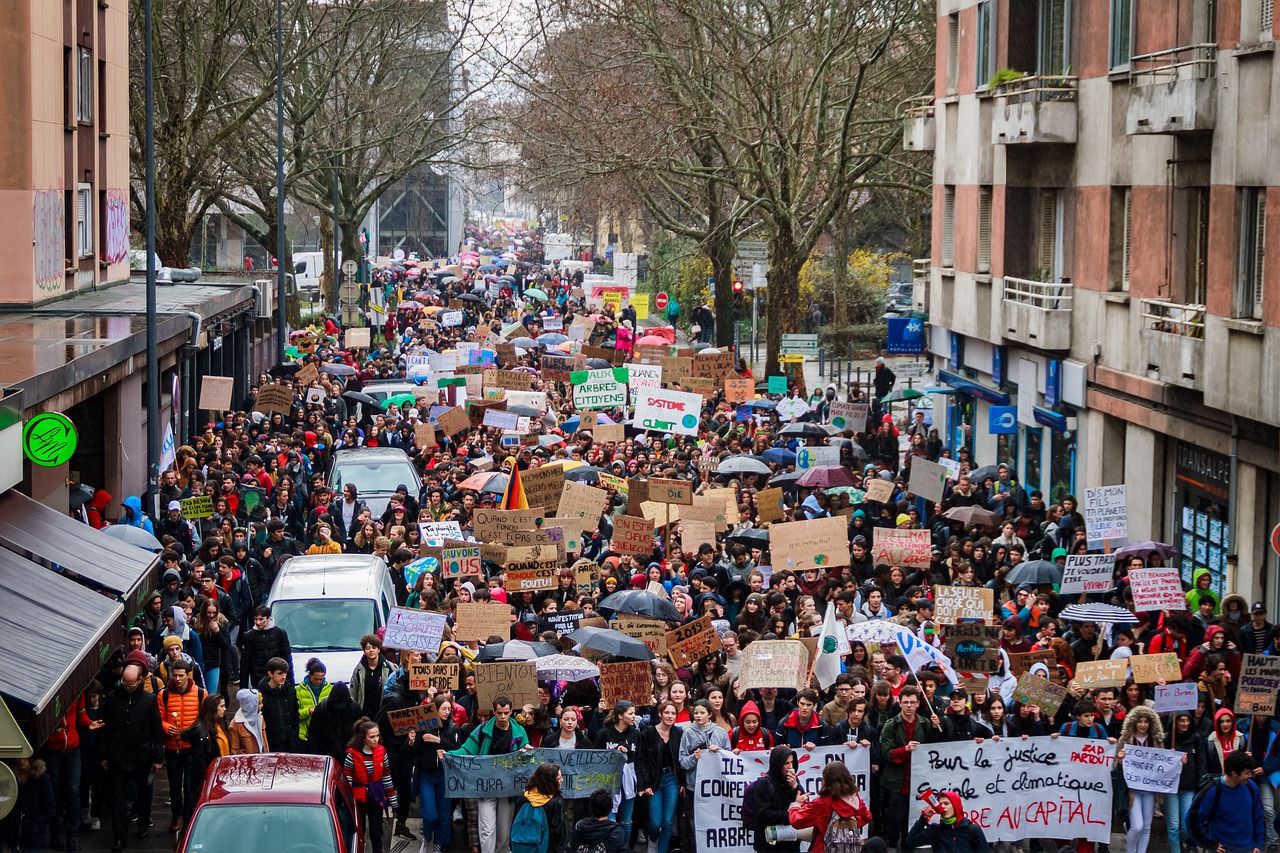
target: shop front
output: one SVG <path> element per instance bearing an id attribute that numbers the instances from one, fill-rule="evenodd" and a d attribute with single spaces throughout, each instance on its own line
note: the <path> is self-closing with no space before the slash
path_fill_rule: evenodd
<path id="1" fill-rule="evenodd" d="M 1224 455 L 1201 448 L 1184 441 L 1176 441 L 1175 449 L 1173 524 L 1175 528 L 1174 546 L 1179 549 L 1179 566 L 1183 580 L 1189 583 L 1197 569 L 1208 569 L 1213 579 L 1212 589 L 1221 595 L 1225 586 L 1230 538 L 1229 514 L 1232 491 L 1231 476 L 1231 459 Z"/>

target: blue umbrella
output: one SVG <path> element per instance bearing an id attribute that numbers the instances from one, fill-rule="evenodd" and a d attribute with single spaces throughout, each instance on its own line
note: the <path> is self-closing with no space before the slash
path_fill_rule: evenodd
<path id="1" fill-rule="evenodd" d="M 785 448 L 771 448 L 760 454 L 762 458 L 770 462 L 780 465 L 794 465 L 796 461 L 796 454 Z"/>
<path id="2" fill-rule="evenodd" d="M 579 428 L 580 422 L 580 415 L 574 415 L 562 423 L 562 429 L 570 431 L 575 431 Z M 597 413 L 597 422 L 603 424 L 615 424 L 613 420 L 603 413 Z"/>
<path id="3" fill-rule="evenodd" d="M 547 333 L 540 335 L 537 339 L 538 343 L 548 346 L 557 346 L 569 340 L 568 336 L 558 333 Z"/>
<path id="4" fill-rule="evenodd" d="M 752 409 L 769 410 L 773 410 L 777 408 L 777 403 L 771 400 L 760 398 L 745 404 Z"/>

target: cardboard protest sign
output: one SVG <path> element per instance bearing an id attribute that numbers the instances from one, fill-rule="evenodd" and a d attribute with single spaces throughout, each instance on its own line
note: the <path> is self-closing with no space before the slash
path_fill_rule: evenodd
<path id="1" fill-rule="evenodd" d="M 653 669 L 650 661 L 625 661 L 627 662 L 600 663 L 600 689 L 604 701 L 611 706 L 620 701 L 628 701 L 642 707 L 652 704 L 653 700 L 654 685 L 652 675 Z"/>
<path id="2" fill-rule="evenodd" d="M 447 614 L 393 606 L 389 615 L 383 642 L 389 648 L 418 651 L 434 654 L 439 648 L 443 631 L 447 620 Z"/>
<path id="3" fill-rule="evenodd" d="M 703 543 L 715 545 L 717 536 L 717 527 L 714 523 L 695 520 L 682 520 L 680 540 L 683 548 L 688 551 L 693 552 Z"/>
<path id="4" fill-rule="evenodd" d="M 1158 713 L 1170 713 L 1178 711 L 1194 711 L 1199 704 L 1199 693 L 1198 684 L 1194 682 L 1177 682 L 1169 684 L 1154 684 L 1154 710 Z"/>
<path id="5" fill-rule="evenodd" d="M 1101 547 L 1102 542 L 1108 542 L 1113 545 L 1122 543 L 1128 539 L 1126 486 L 1123 484 L 1115 485 L 1086 488 L 1082 507 L 1086 525 L 1089 548 Z"/>
<path id="6" fill-rule="evenodd" d="M 451 437 L 462 431 L 471 428 L 471 420 L 464 408 L 460 407 L 453 407 L 440 414 L 436 419 L 436 424 L 442 434 Z"/>
<path id="7" fill-rule="evenodd" d="M 434 424 L 429 423 L 418 423 L 414 425 L 414 436 L 415 446 L 420 449 L 428 449 L 437 446 Z"/>
<path id="8" fill-rule="evenodd" d="M 726 378 L 724 382 L 724 389 L 727 401 L 731 403 L 748 402 L 754 399 L 754 385 L 751 379 L 734 375 Z"/>
<path id="9" fill-rule="evenodd" d="M 436 707 L 432 704 L 426 705 L 415 705 L 402 709 L 388 711 L 388 717 L 394 733 L 398 736 L 404 735 L 411 731 L 424 732 L 439 728 L 439 720 Z"/>
<path id="10" fill-rule="evenodd" d="M 912 457 L 910 467 L 910 478 L 908 487 L 911 492 L 929 502 L 939 503 L 943 500 L 947 475 L 946 468 L 922 457 Z"/>
<path id="11" fill-rule="evenodd" d="M 1186 594 L 1182 590 L 1179 569 L 1173 567 L 1130 570 L 1128 576 L 1134 600 L 1134 608 L 1135 612 L 1171 610 L 1187 610 Z"/>
<path id="12" fill-rule="evenodd" d="M 447 539 L 463 540 L 459 522 L 453 519 L 448 521 L 426 522 L 419 522 L 419 528 L 421 537 L 424 542 L 439 542 L 442 546 Z"/>
<path id="13" fill-rule="evenodd" d="M 598 424 L 593 433 L 593 438 L 597 443 L 620 442 L 625 440 L 625 426 L 622 424 Z"/>
<path id="14" fill-rule="evenodd" d="M 999 628 L 979 623 L 962 623 L 946 626 L 946 652 L 959 672 L 989 673 L 998 671 L 1002 664 L 999 648 Z"/>
<path id="15" fill-rule="evenodd" d="M 1056 668 L 1057 662 L 1056 652 L 1050 648 L 1037 651 L 1022 653 L 1008 653 L 1011 674 L 1017 677 L 1028 671 L 1036 662 L 1043 662 L 1052 670 Z"/>
<path id="16" fill-rule="evenodd" d="M 873 563 L 883 563 L 900 566 L 928 567 L 932 560 L 932 546 L 929 530 L 906 530 L 875 527 L 874 532 L 873 550 L 872 557 Z M 771 536 L 776 528 L 770 528 Z M 779 525 L 785 527 L 790 525 Z"/>
<path id="17" fill-rule="evenodd" d="M 1159 794 L 1176 794 L 1186 754 L 1182 751 L 1140 746 L 1130 744 L 1124 747 L 1124 757 L 1121 763 L 1126 786 L 1131 790 L 1153 792 Z"/>
<path id="18" fill-rule="evenodd" d="M 894 491 L 894 484 L 877 476 L 868 482 L 865 491 L 865 501 L 869 502 L 886 503 L 890 501 Z"/>
<path id="19" fill-rule="evenodd" d="M 457 691 L 460 685 L 459 670 L 459 663 L 422 663 L 410 662 L 407 666 L 410 690 L 417 691 L 425 691 L 434 686 L 439 691 Z"/>
<path id="20" fill-rule="evenodd" d="M 558 508 L 565 481 L 563 466 L 554 465 L 528 469 L 521 472 L 521 482 L 525 491 L 527 502 L 532 506 L 538 506 L 554 510 Z"/>
<path id="21" fill-rule="evenodd" d="M 189 520 L 207 518 L 212 516 L 214 508 L 212 496 L 206 495 L 198 495 L 180 500 L 181 510 L 181 517 Z"/>
<path id="22" fill-rule="evenodd" d="M 482 574 L 482 567 L 481 550 L 479 544 L 453 545 L 447 542 L 445 547 L 441 549 L 440 559 L 439 557 L 442 578 L 453 578 L 467 576 L 476 576 Z"/>
<path id="23" fill-rule="evenodd" d="M 516 531 L 531 530 L 544 516 L 541 507 L 527 509 L 507 510 L 483 508 L 478 507 L 473 510 L 474 533 L 478 541 L 497 541 L 509 544 L 508 535 Z"/>
<path id="24" fill-rule="evenodd" d="M 473 664 L 478 698 L 478 707 L 486 709 L 492 708 L 493 700 L 500 696 L 506 696 L 511 699 L 513 710 L 518 710 L 526 704 L 538 704 L 536 665 L 530 662 L 494 662 Z"/>
<path id="25" fill-rule="evenodd" d="M 511 636 L 511 610 L 509 605 L 496 602 L 459 602 L 456 606 L 454 637 L 461 642 L 474 641 L 485 643 L 490 636 L 498 636 L 506 640 Z"/>
<path id="26" fill-rule="evenodd" d="M 1000 793 L 996 796 L 973 796 L 966 800 L 965 817 L 975 822 L 989 842 L 1016 842 L 1028 838 L 1082 839 L 1106 844 L 1111 838 L 1112 799 L 1114 788 L 1111 777 L 1115 745 L 1104 741 L 1075 738 L 1032 737 L 1025 740 L 977 743 L 970 741 L 924 744 L 911 755 L 912 779 L 929 780 L 937 789 Z M 923 804 L 919 798 L 910 797 L 909 825 L 919 819 Z"/>
<path id="27" fill-rule="evenodd" d="M 199 404 L 199 409 L 217 412 L 221 412 L 231 409 L 234 384 L 234 377 L 206 376 L 202 379 Z"/>
<path id="28" fill-rule="evenodd" d="M 601 472 L 597 475 L 597 481 L 600 488 L 611 489 L 624 495 L 629 495 L 629 481 L 625 478 Z"/>
<path id="29" fill-rule="evenodd" d="M 711 615 L 706 615 L 694 621 L 666 633 L 667 654 L 677 668 L 689 666 L 695 661 L 722 649 L 723 645 L 711 623 Z"/>
<path id="30" fill-rule="evenodd" d="M 359 348 L 368 349 L 371 345 L 371 330 L 367 327 L 361 327 L 359 328 L 348 328 L 344 334 L 344 344 L 347 349 L 352 349 Z"/>
<path id="31" fill-rule="evenodd" d="M 965 621 L 974 621 L 983 622 L 994 613 L 994 590 L 984 587 L 963 587 L 935 585 L 933 589 L 935 608 L 935 620 L 941 624 L 952 625 Z"/>
<path id="32" fill-rule="evenodd" d="M 1170 682 L 1180 679 L 1181 675 L 1181 669 L 1176 653 L 1165 653 L 1141 655 L 1135 655 L 1129 658 L 1129 662 L 1132 667 L 1134 680 L 1138 683 L 1154 683 L 1158 680 Z"/>
<path id="33" fill-rule="evenodd" d="M 577 370 L 581 370 L 586 362 L 573 356 L 566 356 L 547 354 L 542 356 L 540 372 L 544 379 L 551 382 L 569 382 L 571 374 Z"/>
<path id="34" fill-rule="evenodd" d="M 617 613 L 608 624 L 608 627 L 643 642 L 657 655 L 663 655 L 667 654 L 666 635 L 667 628 L 665 622 L 661 620 L 629 614 Z"/>
<path id="35" fill-rule="evenodd" d="M 1237 688 L 1235 706 L 1236 716 L 1251 715 L 1267 716 L 1275 713 L 1278 692 L 1280 692 L 1280 657 L 1250 653 L 1245 655 Z"/>
<path id="36" fill-rule="evenodd" d="M 654 551 L 654 526 L 652 521 L 642 517 L 618 516 L 613 519 L 613 531 L 610 543 L 610 550 L 622 555 L 648 555 Z"/>
<path id="37" fill-rule="evenodd" d="M 498 388 L 522 391 L 530 391 L 532 376 L 528 373 L 523 371 L 491 369 L 482 372 L 484 388 Z"/>
<path id="38" fill-rule="evenodd" d="M 307 363 L 294 375 L 294 379 L 300 386 L 305 387 L 319 380 L 320 374 L 318 369 L 315 363 Z"/>
<path id="39" fill-rule="evenodd" d="M 849 565 L 850 556 L 846 521 L 842 518 L 823 518 L 770 526 L 770 549 L 775 570 L 803 570 L 809 568 L 825 569 Z"/>
<path id="40" fill-rule="evenodd" d="M 1076 554 L 1067 556 L 1059 594 L 1088 593 L 1106 592 L 1116 586 L 1113 578 L 1115 559 L 1113 554 Z"/>
<path id="41" fill-rule="evenodd" d="M 1014 692 L 1015 700 L 1025 705 L 1033 705 L 1039 707 L 1048 718 L 1052 719 L 1069 693 L 1066 687 L 1056 684 L 1042 677 L 1025 671 L 1019 676 Z"/>
<path id="42" fill-rule="evenodd" d="M 584 617 L 584 612 L 580 610 L 567 610 L 546 614 L 540 618 L 540 622 L 545 625 L 547 630 L 554 630 L 559 636 L 569 633 L 579 628 Z"/>
<path id="43" fill-rule="evenodd" d="M 599 519 L 605 510 L 608 497 L 604 491 L 595 487 L 573 481 L 564 481 L 556 515 L 558 519 L 577 517 L 589 520 L 593 523 L 592 530 L 598 525 Z"/>
<path id="44" fill-rule="evenodd" d="M 274 412 L 279 412 L 283 414 L 289 414 L 292 407 L 294 395 L 291 389 L 281 383 L 272 383 L 259 387 L 253 409 L 266 414 Z"/>
<path id="45" fill-rule="evenodd" d="M 690 481 L 675 479 L 649 478 L 648 483 L 648 499 L 657 502 L 691 506 L 693 502 L 692 484 Z"/>
<path id="46" fill-rule="evenodd" d="M 692 375 L 692 369 L 693 361 L 692 357 L 670 356 L 664 356 L 661 361 L 662 374 L 666 382 L 670 384 L 678 384 Z"/>
<path id="47" fill-rule="evenodd" d="M 1127 678 L 1129 666 L 1128 659 L 1111 660 L 1083 661 L 1078 663 L 1075 675 L 1075 680 L 1080 686 L 1090 689 L 1105 687 L 1118 687 L 1123 686 Z"/>
<path id="48" fill-rule="evenodd" d="M 742 651 L 742 663 L 739 679 L 739 688 L 744 691 L 752 688 L 771 687 L 791 689 L 802 689 L 808 672 L 809 654 L 804 644 L 794 640 L 755 640 Z"/>
<path id="49" fill-rule="evenodd" d="M 762 523 L 780 521 L 785 517 L 782 508 L 783 492 L 780 486 L 761 490 L 756 493 L 757 515 L 758 520 Z"/>

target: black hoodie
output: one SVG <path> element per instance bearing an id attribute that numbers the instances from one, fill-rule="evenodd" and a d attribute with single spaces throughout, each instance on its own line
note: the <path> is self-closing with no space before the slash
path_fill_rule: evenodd
<path id="1" fill-rule="evenodd" d="M 788 783 L 785 771 L 785 765 L 788 759 L 792 759 L 794 768 L 795 754 L 789 746 L 781 745 L 773 748 L 770 753 L 768 773 L 750 786 L 754 818 L 754 848 L 757 853 L 799 853 L 799 841 L 779 841 L 772 845 L 766 841 L 765 828 L 788 823 L 788 809 L 800 791 Z"/>
<path id="2" fill-rule="evenodd" d="M 316 706 L 309 728 L 308 748 L 317 755 L 329 755 L 339 762 L 343 760 L 355 723 L 363 714 L 353 701 L 347 684 L 340 682 L 333 685 L 328 696 Z"/>
<path id="3" fill-rule="evenodd" d="M 603 848 L 606 853 L 630 853 L 629 840 L 624 830 L 618 823 L 611 819 L 584 818 L 576 822 L 568 850 L 576 850 L 583 847 L 594 850 L 597 845 L 603 844 Z"/>

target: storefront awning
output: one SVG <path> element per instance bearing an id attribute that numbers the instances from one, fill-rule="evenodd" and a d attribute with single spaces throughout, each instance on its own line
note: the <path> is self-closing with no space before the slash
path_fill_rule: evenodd
<path id="1" fill-rule="evenodd" d="M 1067 431 L 1067 416 L 1063 414 L 1036 405 L 1033 409 L 1033 415 L 1036 422 L 1042 425 L 1049 427 L 1057 432 L 1064 433 Z"/>
<path id="2" fill-rule="evenodd" d="M 0 548 L 0 694 L 18 703 L 14 710 L 21 721 L 26 711 L 26 728 L 34 745 L 43 744 L 61 717 L 106 662 L 111 649 L 121 642 L 124 606 L 118 600 L 92 590 L 12 552 Z"/>
<path id="3" fill-rule="evenodd" d="M 1002 392 L 992 389 L 947 370 L 938 370 L 937 379 L 961 392 L 981 399 L 993 405 L 1004 406 L 1009 404 L 1009 396 Z"/>
<path id="4" fill-rule="evenodd" d="M 158 555 L 117 540 L 12 489 L 0 495 L 0 546 L 53 570 L 68 573 L 92 586 L 117 596 L 133 612 L 140 609 L 146 595 L 157 586 L 157 573 L 160 562 Z"/>

